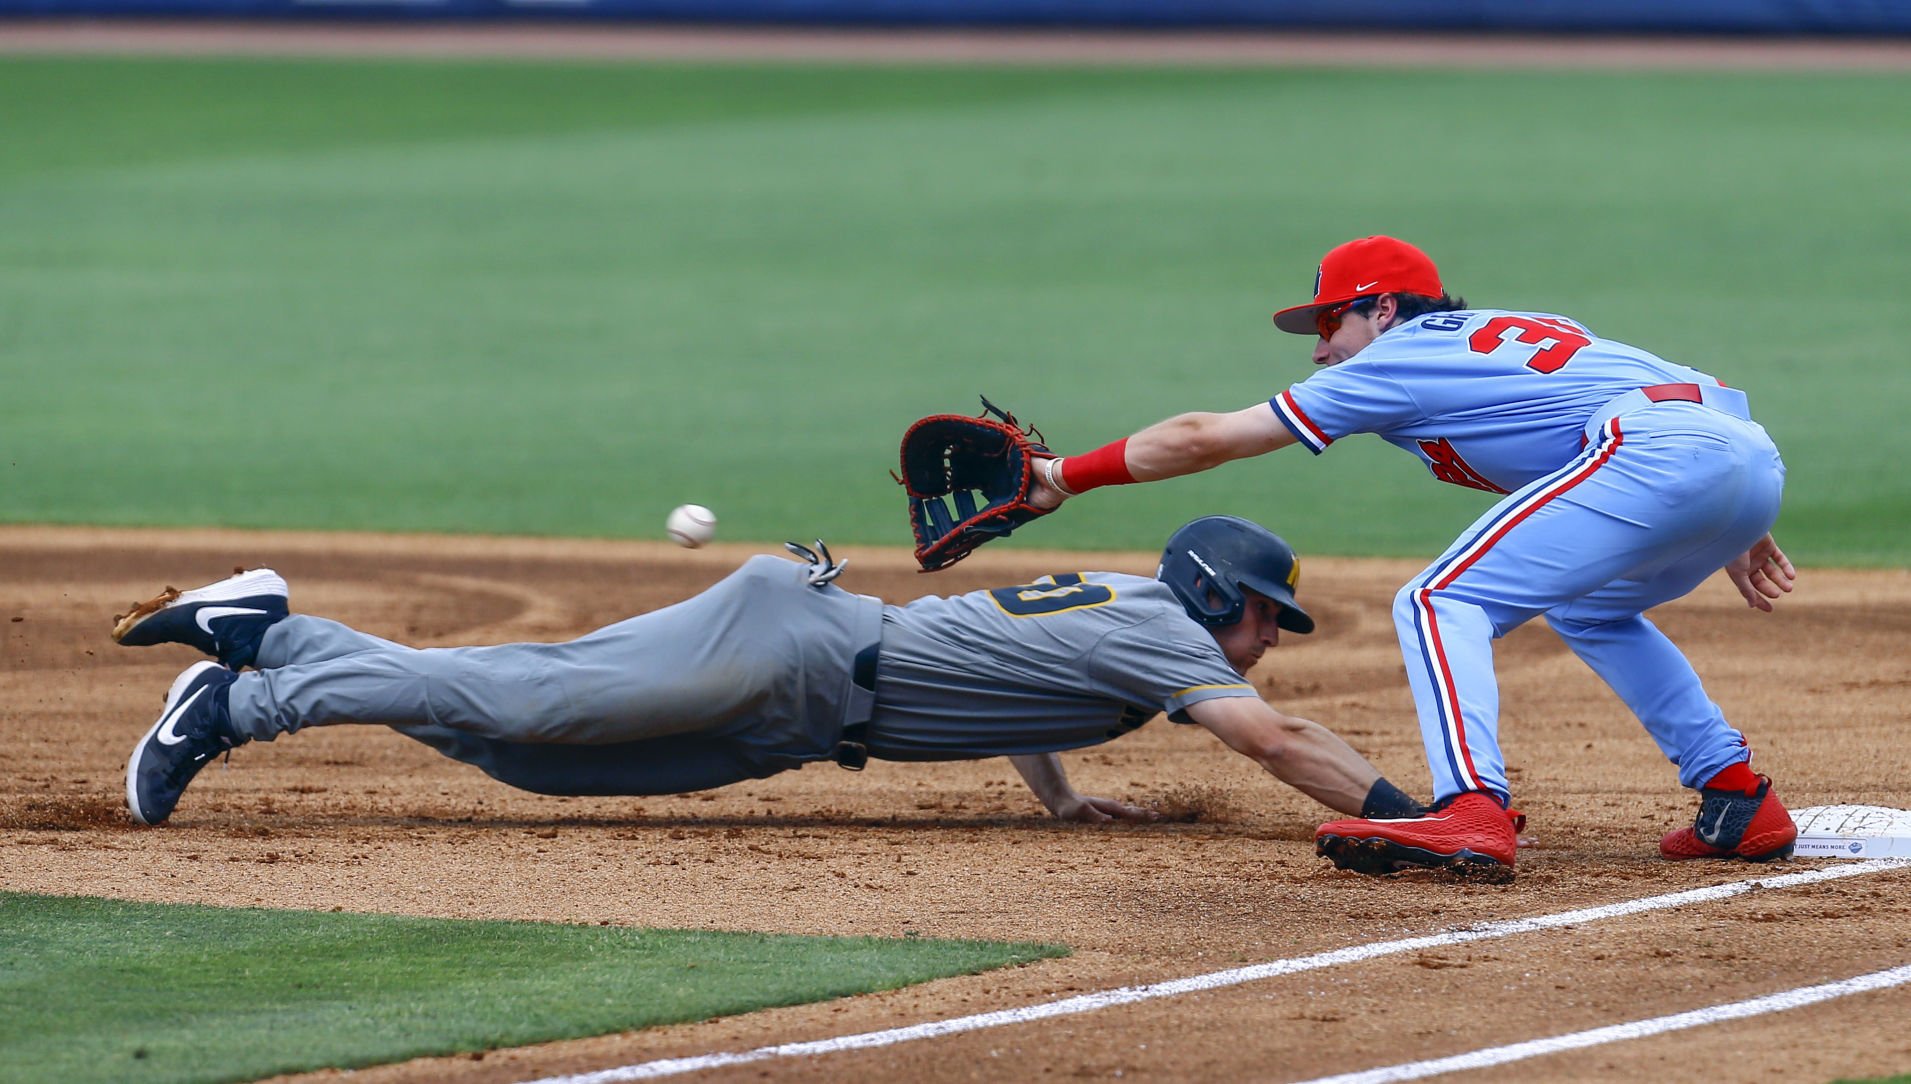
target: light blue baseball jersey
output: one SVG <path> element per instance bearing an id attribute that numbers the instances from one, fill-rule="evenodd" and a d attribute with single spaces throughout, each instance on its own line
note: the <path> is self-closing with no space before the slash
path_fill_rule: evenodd
<path id="1" fill-rule="evenodd" d="M 1763 536 L 1778 515 L 1785 468 L 1767 433 L 1751 420 L 1745 396 L 1706 374 L 1594 334 L 1574 320 L 1546 313 L 1479 310 L 1426 314 L 1383 332 L 1357 354 L 1294 385 L 1269 400 L 1278 418 L 1316 455 L 1350 433 L 1370 432 L 1415 455 L 1442 481 L 1505 495 L 1395 597 L 1393 612 L 1438 801 L 1469 790 L 1508 795 L 1491 641 L 1541 613 L 1560 636 L 1627 703 L 1691 787 L 1749 755 L 1743 735 L 1728 725 L 1683 654 L 1643 615 L 1647 609 L 1684 595 Z"/>
<path id="2" fill-rule="evenodd" d="M 1479 310 L 1432 314 L 1390 330 L 1351 359 L 1318 372 L 1270 400 L 1274 410 L 1305 446 L 1317 454 L 1343 436 L 1368 431 L 1419 457 L 1440 481 L 1505 494 L 1574 459 L 1585 445 L 1584 428 L 1592 414 L 1627 390 L 1668 383 L 1719 384 L 1713 377 L 1616 341 L 1598 338 L 1579 323 L 1554 314 Z"/>
<path id="3" fill-rule="evenodd" d="M 1154 579 L 1107 572 L 1086 572 L 1047 576 L 1033 583 L 944 597 L 933 596 L 885 609 L 874 709 L 866 742 L 871 756 L 896 760 L 934 760 L 1048 752 L 1090 746 L 1116 738 L 1163 712 L 1181 722 L 1187 707 L 1209 698 L 1259 695 L 1230 665 L 1211 633 L 1190 618 L 1168 586 Z"/>

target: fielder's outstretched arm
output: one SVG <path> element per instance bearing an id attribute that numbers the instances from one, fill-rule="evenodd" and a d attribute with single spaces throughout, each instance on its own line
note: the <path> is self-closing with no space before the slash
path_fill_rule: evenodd
<path id="1" fill-rule="evenodd" d="M 1283 713 L 1255 697 L 1227 697 L 1199 701 L 1187 709 L 1188 715 L 1236 751 L 1256 761 L 1276 777 L 1332 809 L 1356 816 L 1404 816 L 1417 814 L 1419 805 L 1383 778 L 1378 769 L 1331 731 L 1309 720 Z"/>
<path id="2" fill-rule="evenodd" d="M 1151 426 L 1127 438 L 1124 453 L 1130 472 L 1139 481 L 1149 481 L 1201 472 L 1231 461 L 1268 453 L 1298 442 L 1293 434 L 1265 401 L 1231 413 L 1194 412 L 1178 415 Z"/>
<path id="3" fill-rule="evenodd" d="M 1231 413 L 1197 412 L 1177 415 L 1087 454 L 1041 461 L 1031 501 L 1041 507 L 1054 507 L 1067 497 L 1104 485 L 1151 481 L 1201 472 L 1231 461 L 1265 454 L 1296 443 L 1297 439 L 1265 401 Z"/>
<path id="4" fill-rule="evenodd" d="M 1058 755 L 1049 753 L 1012 756 L 1008 758 L 1037 797 L 1051 813 L 1063 820 L 1090 822 L 1104 822 L 1112 820 L 1154 820 L 1159 814 L 1145 808 L 1128 805 L 1112 799 L 1081 795 L 1069 784 Z"/>

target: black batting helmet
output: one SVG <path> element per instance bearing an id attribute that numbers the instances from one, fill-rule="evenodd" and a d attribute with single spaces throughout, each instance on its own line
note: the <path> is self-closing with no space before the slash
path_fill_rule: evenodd
<path id="1" fill-rule="evenodd" d="M 1192 521 L 1176 531 L 1167 544 L 1155 577 L 1168 585 L 1193 619 L 1209 627 L 1224 627 L 1238 622 L 1246 611 L 1245 587 L 1280 603 L 1282 608 L 1276 622 L 1281 629 L 1304 634 L 1313 632 L 1316 622 L 1296 603 L 1293 593 L 1299 578 L 1298 559 L 1286 541 L 1252 521 L 1232 516 L 1209 516 Z"/>

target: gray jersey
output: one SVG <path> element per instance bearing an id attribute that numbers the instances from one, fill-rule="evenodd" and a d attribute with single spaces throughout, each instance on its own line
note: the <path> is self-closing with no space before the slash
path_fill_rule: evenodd
<path id="1" fill-rule="evenodd" d="M 1048 576 L 1032 584 L 922 600 L 885 608 L 874 711 L 865 740 L 871 756 L 896 760 L 937 760 L 1048 752 L 1092 745 L 1116 738 L 1163 712 L 1180 722 L 1188 705 L 1211 698 L 1259 695 L 1231 666 L 1210 632 L 1191 619 L 1167 586 L 1153 579 L 1115 573 L 1087 572 Z"/>

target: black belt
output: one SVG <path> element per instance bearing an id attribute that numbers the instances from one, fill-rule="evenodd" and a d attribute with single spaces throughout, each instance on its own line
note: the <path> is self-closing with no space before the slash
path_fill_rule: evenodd
<path id="1" fill-rule="evenodd" d="M 860 771 L 865 768 L 869 758 L 866 741 L 869 725 L 866 720 L 846 725 L 831 755 L 838 765 L 848 770 Z M 853 683 L 873 695 L 875 691 L 879 644 L 871 644 L 860 651 L 855 658 L 852 670 Z"/>

